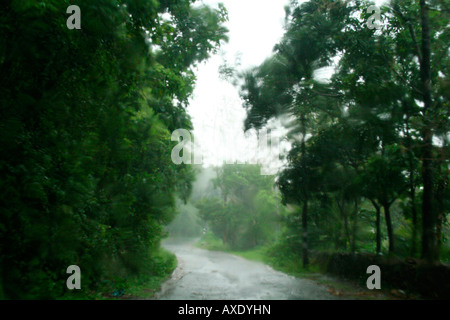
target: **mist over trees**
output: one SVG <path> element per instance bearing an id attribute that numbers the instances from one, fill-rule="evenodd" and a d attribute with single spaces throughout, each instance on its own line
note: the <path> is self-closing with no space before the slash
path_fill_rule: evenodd
<path id="1" fill-rule="evenodd" d="M 261 175 L 261 165 L 224 164 L 223 166 L 215 168 L 217 176 L 212 180 L 216 189 L 220 191 L 220 197 L 204 197 L 194 203 L 199 210 L 199 216 L 206 222 L 208 227 L 216 236 L 222 240 L 223 244 L 231 249 L 244 250 L 267 244 L 275 239 L 280 228 L 279 224 L 281 216 L 285 209 L 281 208 L 279 192 L 274 187 L 274 177 Z"/>
<path id="2" fill-rule="evenodd" d="M 198 203 L 202 201 L 202 199 L 221 198 L 221 190 L 215 187 L 214 181 L 217 177 L 217 167 L 203 167 L 200 165 L 194 165 L 195 179 L 192 183 L 192 191 L 190 195 L 189 200 L 185 202 L 178 199 L 176 208 L 177 214 L 174 220 L 167 226 L 167 231 L 170 238 L 200 238 L 206 232 L 207 226 L 206 222 L 200 215 Z"/>
<path id="3" fill-rule="evenodd" d="M 177 207 L 176 215 L 173 221 L 167 226 L 167 230 L 169 237 L 174 238 L 195 238 L 200 237 L 203 233 L 203 224 L 198 215 L 198 209 L 190 202 L 185 204 L 185 203 L 181 201 L 177 201 Z"/>

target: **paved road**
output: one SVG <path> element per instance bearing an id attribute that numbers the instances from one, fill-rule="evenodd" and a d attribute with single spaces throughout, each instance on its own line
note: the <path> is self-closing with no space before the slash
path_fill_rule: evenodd
<path id="1" fill-rule="evenodd" d="M 176 254 L 179 264 L 171 279 L 163 285 L 161 292 L 155 298 L 163 300 L 285 300 L 315 300 L 336 299 L 336 297 L 327 292 L 325 288 L 310 280 L 295 278 L 274 270 L 268 266 L 261 263 L 247 260 L 243 258 L 225 253 L 205 250 L 193 247 L 192 243 L 177 243 L 172 241 L 162 244 L 165 248 Z"/>

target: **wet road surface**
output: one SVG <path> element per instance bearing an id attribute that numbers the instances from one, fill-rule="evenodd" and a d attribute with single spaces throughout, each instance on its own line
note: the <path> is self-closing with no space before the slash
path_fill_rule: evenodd
<path id="1" fill-rule="evenodd" d="M 162 245 L 170 251 L 176 254 L 179 263 L 170 280 L 163 285 L 161 292 L 155 298 L 163 300 L 295 300 L 321 300 L 336 299 L 336 297 L 330 294 L 325 287 L 317 285 L 314 281 L 292 277 L 277 271 L 262 263 L 247 260 L 240 257 L 225 253 L 205 250 L 194 247 L 193 242 L 187 243 L 178 243 L 171 241 L 167 241 Z"/>

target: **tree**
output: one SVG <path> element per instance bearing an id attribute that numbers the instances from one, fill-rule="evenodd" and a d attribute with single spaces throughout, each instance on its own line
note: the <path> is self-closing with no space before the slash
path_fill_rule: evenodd
<path id="1" fill-rule="evenodd" d="M 191 168 L 174 165 L 170 158 L 171 147 L 170 132 L 181 127 L 191 128 L 192 124 L 185 108 L 194 85 L 193 66 L 207 58 L 226 38 L 224 24 L 227 10 L 192 5 L 192 1 L 137 1 L 87 0 L 77 1 L 82 17 L 82 29 L 67 29 L 65 15 L 69 1 L 50 0 L 45 2 L 33 1 L 5 1 L 0 22 L 0 46 L 1 96 L 0 143 L 3 151 L 0 157 L 1 210 L 0 225 L 0 279 L 1 295 L 8 298 L 56 298 L 64 294 L 64 270 L 70 265 L 82 265 L 84 287 L 95 291 L 103 281 L 120 278 L 145 278 L 159 273 L 154 260 L 165 228 L 175 215 L 175 197 L 188 198 L 193 175 Z"/>
<path id="2" fill-rule="evenodd" d="M 435 261 L 438 258 L 436 238 L 434 229 L 436 225 L 436 216 L 433 191 L 434 187 L 434 173 L 433 136 L 432 127 L 430 124 L 430 116 L 433 112 L 432 82 L 431 65 L 431 35 L 429 13 L 429 7 L 425 0 L 420 0 L 420 14 L 422 33 L 422 41 L 420 59 L 420 69 L 422 84 L 422 91 L 424 106 L 424 125 L 422 130 L 423 146 L 422 174 L 423 180 L 422 219 L 423 230 L 422 241 L 422 258 L 426 259 L 431 262 Z"/>
<path id="3" fill-rule="evenodd" d="M 391 215 L 390 208 L 395 201 L 406 189 L 407 183 L 402 171 L 405 166 L 405 160 L 398 147 L 394 145 L 387 147 L 383 155 L 373 155 L 368 161 L 360 178 L 364 186 L 364 195 L 371 200 L 378 212 L 380 205 L 384 210 L 385 218 L 387 226 L 389 245 L 389 252 L 394 254 L 394 234 Z"/>
<path id="4" fill-rule="evenodd" d="M 293 146 L 288 158 L 289 164 L 280 177 L 280 189 L 285 199 L 303 205 L 304 217 L 309 213 L 308 202 L 326 198 L 336 206 L 341 218 L 347 239 L 353 252 L 356 248 L 356 237 L 360 207 L 367 199 L 374 205 L 376 217 L 376 252 L 381 253 L 381 207 L 385 212 L 390 251 L 394 251 L 394 228 L 390 211 L 395 199 L 409 197 L 409 207 L 402 216 L 412 220 L 411 253 L 416 252 L 419 220 L 422 214 L 422 256 L 430 261 L 437 259 L 436 249 L 441 237 L 439 230 L 443 216 L 443 196 L 447 189 L 448 176 L 445 172 L 446 147 L 439 147 L 432 143 L 437 137 L 446 142 L 448 133 L 448 96 L 443 91 L 447 77 L 445 64 L 448 56 L 448 29 L 444 21 L 446 14 L 445 5 L 438 1 L 425 1 L 415 2 L 396 0 L 381 8 L 384 21 L 382 32 L 368 28 L 365 22 L 370 16 L 367 9 L 372 4 L 360 1 L 349 2 L 314 0 L 299 4 L 293 1 L 287 9 L 285 35 L 275 47 L 273 57 L 243 75 L 242 95 L 247 113 L 245 128 L 262 128 L 270 118 L 288 114 L 294 117 Z M 319 68 L 330 65 L 333 59 L 338 66 L 328 83 L 318 83 L 313 75 Z M 421 212 L 417 210 L 419 190 L 423 187 Z M 304 218 L 301 232 L 306 235 L 309 218 Z M 332 179 L 340 179 L 340 185 L 333 184 Z M 419 172 L 418 159 L 421 159 L 422 173 Z M 432 6 L 432 15 L 427 9 Z M 308 252 L 304 249 L 305 261 Z M 311 178 L 315 183 L 306 182 Z M 352 226 L 348 223 L 351 216 Z"/>
<path id="5" fill-rule="evenodd" d="M 300 180 L 296 183 L 291 183 L 293 178 L 292 173 L 297 174 L 301 172 L 302 182 L 305 182 L 308 165 L 304 162 L 307 156 L 306 142 L 309 129 L 313 127 L 314 119 L 319 113 L 316 108 L 326 108 L 322 102 L 339 97 L 337 93 L 330 91 L 328 86 L 319 83 L 313 80 L 314 70 L 327 65 L 336 52 L 333 38 L 329 41 L 325 41 L 322 34 L 334 34 L 343 28 L 342 19 L 347 11 L 343 4 L 320 0 L 314 0 L 298 6 L 293 5 L 293 9 L 288 16 L 290 22 L 286 27 L 285 34 L 280 42 L 274 48 L 275 54 L 255 71 L 244 75 L 244 83 L 241 94 L 248 113 L 245 125 L 246 129 L 253 127 L 259 129 L 272 117 L 287 113 L 294 115 L 297 119 L 298 126 L 293 131 L 301 136 L 298 148 L 294 148 L 291 152 L 292 166 L 280 181 L 286 186 L 280 188 L 292 195 L 290 190 L 299 188 L 295 197 L 289 196 L 289 201 L 302 204 L 303 263 L 306 267 L 309 261 L 308 256 L 308 204 L 310 197 L 308 188 L 302 185 Z"/>
<path id="6" fill-rule="evenodd" d="M 261 165 L 243 165 L 233 164 L 223 166 L 216 169 L 217 177 L 213 180 L 216 188 L 220 190 L 221 198 L 215 198 L 207 197 L 196 203 L 202 219 L 208 223 L 214 234 L 222 239 L 223 243 L 234 249 L 247 249 L 266 244 L 273 237 L 275 232 L 274 227 L 280 214 L 277 204 L 278 199 L 277 192 L 273 187 L 274 183 L 273 177 L 260 174 Z"/>

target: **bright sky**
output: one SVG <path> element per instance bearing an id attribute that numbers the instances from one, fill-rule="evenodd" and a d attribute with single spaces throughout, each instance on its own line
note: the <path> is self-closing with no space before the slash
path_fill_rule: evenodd
<path id="1" fill-rule="evenodd" d="M 222 2 L 228 10 L 229 16 L 228 28 L 230 41 L 222 47 L 222 53 L 212 57 L 205 63 L 199 66 L 197 73 L 198 81 L 188 112 L 193 118 L 195 142 L 199 153 L 198 146 L 202 149 L 203 165 L 220 165 L 226 161 L 261 163 L 272 168 L 270 171 L 281 166 L 281 162 L 277 160 L 276 152 L 271 156 L 257 151 L 258 142 L 255 134 L 251 132 L 244 135 L 243 124 L 246 117 L 239 94 L 238 88 L 220 79 L 218 70 L 225 57 L 229 64 L 234 64 L 236 57 L 240 56 L 241 69 L 246 69 L 260 64 L 272 54 L 273 47 L 283 35 L 283 24 L 285 16 L 284 6 L 288 4 L 290 0 L 203 0 L 203 2 L 213 7 L 217 7 L 217 3 Z M 273 123 L 272 127 L 280 129 L 272 132 L 272 136 L 283 136 L 286 132 L 279 123 Z M 378 0 L 378 4 L 384 0 Z"/>
<path id="2" fill-rule="evenodd" d="M 251 66 L 256 66 L 260 64 L 271 55 L 273 47 L 283 35 L 284 7 L 290 0 L 224 0 L 220 1 L 204 0 L 206 4 L 216 7 L 218 2 L 222 2 L 228 10 L 229 18 L 227 25 L 229 32 L 229 42 L 221 48 L 222 53 L 212 57 L 205 63 L 199 66 L 197 73 L 198 80 L 192 101 L 188 110 L 193 120 L 196 145 L 202 147 L 203 165 L 219 165 L 226 161 L 253 162 L 261 162 L 267 155 L 258 154 L 257 149 L 258 143 L 254 133 L 243 134 L 243 124 L 247 113 L 243 109 L 238 89 L 231 84 L 220 79 L 218 70 L 225 57 L 230 64 L 234 64 L 236 57 L 240 55 L 241 68 L 246 69 Z"/>

